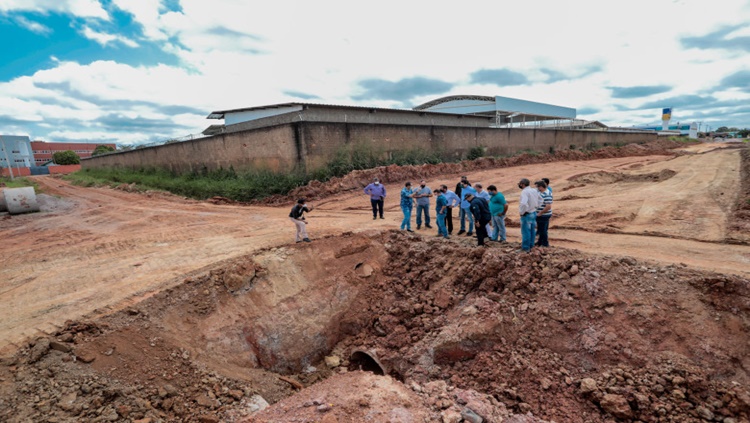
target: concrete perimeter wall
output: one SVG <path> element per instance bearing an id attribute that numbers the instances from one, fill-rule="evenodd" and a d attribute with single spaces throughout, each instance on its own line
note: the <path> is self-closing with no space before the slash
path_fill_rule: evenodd
<path id="1" fill-rule="evenodd" d="M 274 126 L 230 132 L 207 138 L 99 156 L 82 160 L 82 168 L 123 167 L 135 168 L 148 167 L 165 168 L 178 173 L 233 167 L 237 171 L 261 169 L 283 172 L 299 169 L 311 172 L 326 165 L 340 149 L 358 145 L 369 145 L 372 150 L 385 155 L 398 151 L 425 150 L 438 152 L 445 160 L 454 160 L 466 157 L 472 147 L 485 147 L 488 155 L 508 155 L 527 150 L 543 152 L 587 146 L 592 144 L 609 145 L 646 142 L 658 139 L 656 134 L 644 133 L 512 128 L 501 129 L 482 127 L 352 123 L 342 122 L 297 121 Z"/>

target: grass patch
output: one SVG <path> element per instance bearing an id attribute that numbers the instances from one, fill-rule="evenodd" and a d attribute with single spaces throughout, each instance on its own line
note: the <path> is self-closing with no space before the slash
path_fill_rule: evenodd
<path id="1" fill-rule="evenodd" d="M 135 190 L 161 190 L 196 199 L 206 199 L 215 196 L 220 196 L 239 201 L 258 199 L 277 194 L 286 194 L 293 189 L 306 184 L 312 180 L 326 181 L 334 177 L 339 177 L 354 171 L 395 164 L 400 165 L 417 165 L 427 163 L 434 164 L 442 162 L 440 153 L 420 150 L 411 150 L 387 154 L 366 145 L 357 145 L 339 149 L 332 160 L 323 168 L 306 175 L 302 172 L 280 173 L 265 171 L 236 172 L 233 168 L 210 171 L 206 170 L 187 174 L 176 174 L 166 170 L 151 168 L 137 169 L 115 168 L 85 169 L 63 177 L 76 185 L 87 186 L 117 186 L 121 184 L 136 184 Z"/>
<path id="2" fill-rule="evenodd" d="M 35 192 L 40 192 L 37 184 L 33 180 L 23 177 L 16 177 L 12 180 L 8 177 L 0 177 L 0 184 L 4 184 L 6 187 L 11 188 L 29 187 L 30 186 L 35 188 Z"/>
<path id="3" fill-rule="evenodd" d="M 214 171 L 206 171 L 180 175 L 161 169 L 139 169 L 104 168 L 100 169 L 85 169 L 64 177 L 75 184 L 85 186 L 116 186 L 122 184 L 136 184 L 136 189 L 145 190 L 161 190 L 196 199 L 205 199 L 215 196 L 227 197 L 239 201 L 247 201 L 275 194 L 284 194 L 294 188 L 307 182 L 306 178 L 298 174 L 279 174 L 268 171 L 257 171 L 239 174 L 232 169 L 221 169 Z"/>

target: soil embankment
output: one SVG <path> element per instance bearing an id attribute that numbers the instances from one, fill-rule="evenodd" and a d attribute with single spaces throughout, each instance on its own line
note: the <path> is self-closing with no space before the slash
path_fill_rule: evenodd
<path id="1" fill-rule="evenodd" d="M 8 421 L 44 420 L 259 421 L 365 421 L 365 416 L 402 416 L 400 421 L 438 421 L 472 413 L 492 422 L 502 418 L 568 422 L 657 421 L 747 420 L 750 415 L 750 354 L 750 282 L 743 278 L 699 271 L 676 265 L 665 266 L 621 256 L 591 256 L 559 248 L 522 254 L 500 244 L 484 249 L 394 232 L 368 236 L 351 234 L 319 240 L 314 254 L 306 245 L 270 249 L 231 262 L 108 317 L 85 322 L 70 322 L 52 336 L 36 339 L 0 366 L 1 414 Z M 375 354 L 391 376 L 361 374 L 347 358 L 357 349 Z M 297 386 L 313 386 L 294 396 Z M 267 402 L 278 403 L 256 414 Z"/>

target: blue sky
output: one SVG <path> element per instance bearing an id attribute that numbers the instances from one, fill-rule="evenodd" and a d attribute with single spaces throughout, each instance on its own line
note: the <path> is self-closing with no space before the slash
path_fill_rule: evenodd
<path id="1" fill-rule="evenodd" d="M 614 127 L 658 123 L 662 107 L 674 107 L 673 122 L 701 121 L 702 125 L 750 127 L 750 0 L 721 0 L 721 7 L 698 0 L 637 0 L 616 3 L 588 0 L 519 2 L 479 1 L 459 6 L 454 2 L 413 0 L 409 2 L 385 0 L 371 4 L 347 1 L 248 2 L 239 0 L 0 0 L 0 53 L 0 133 L 23 135 L 46 141 L 113 142 L 127 145 L 149 143 L 197 133 L 217 121 L 205 120 L 210 111 L 294 101 L 409 108 L 443 95 L 464 94 L 513 97 L 576 108 L 580 118 L 599 120 Z"/>

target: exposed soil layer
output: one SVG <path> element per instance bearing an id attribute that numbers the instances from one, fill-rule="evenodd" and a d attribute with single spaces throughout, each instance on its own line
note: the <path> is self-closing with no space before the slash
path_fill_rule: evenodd
<path id="1" fill-rule="evenodd" d="M 500 243 L 484 248 L 390 231 L 336 236 L 287 247 L 266 249 L 222 264 L 110 316 L 88 321 L 69 322 L 52 336 L 35 339 L 0 364 L 0 421 L 246 421 L 250 422 L 473 421 L 474 415 L 489 421 L 523 422 L 696 421 L 750 422 L 750 282 L 745 278 L 700 271 L 677 265 L 664 266 L 623 256 L 591 256 L 568 249 L 544 249 L 526 255 Z M 387 377 L 358 372 L 347 359 L 354 350 L 370 351 L 390 373 Z"/>
<path id="2" fill-rule="evenodd" d="M 740 167 L 740 192 L 738 196 L 735 209 L 730 215 L 729 229 L 731 234 L 729 238 L 732 240 L 741 242 L 750 239 L 750 145 L 746 145 L 740 153 L 741 166 Z"/>

